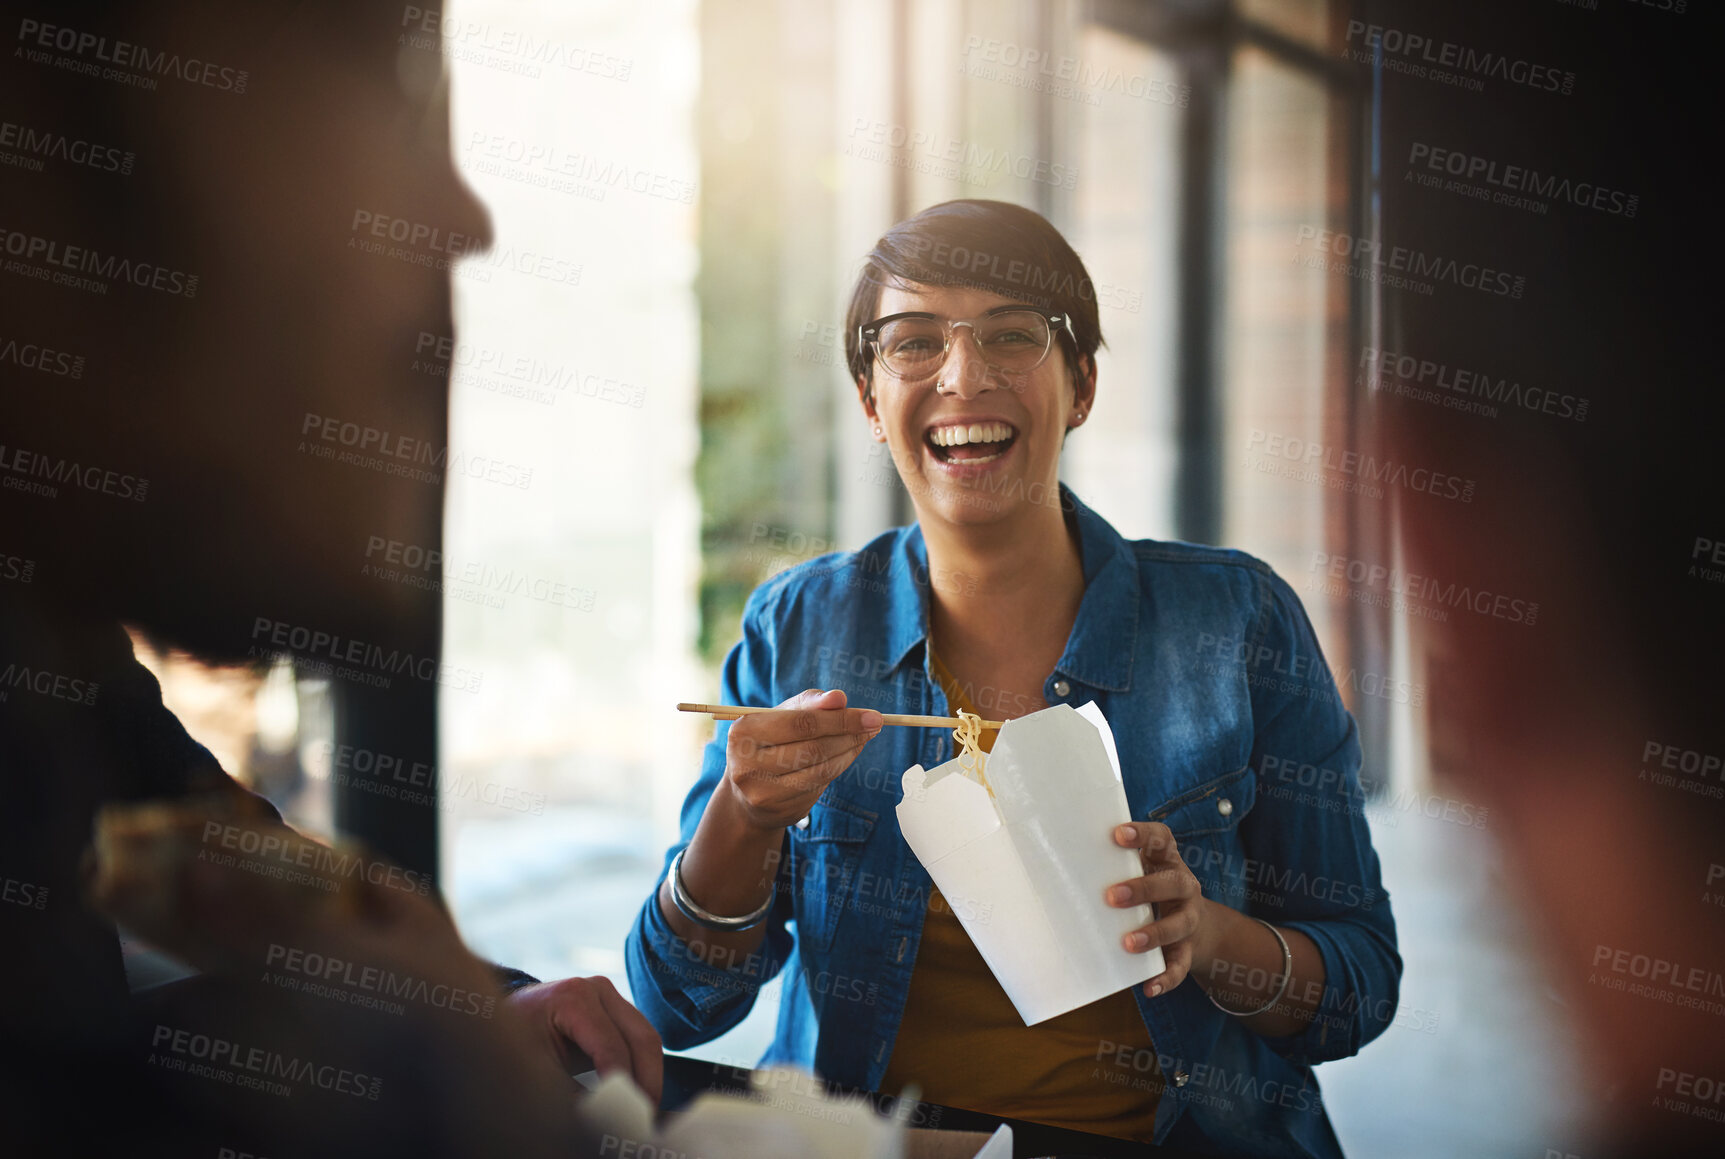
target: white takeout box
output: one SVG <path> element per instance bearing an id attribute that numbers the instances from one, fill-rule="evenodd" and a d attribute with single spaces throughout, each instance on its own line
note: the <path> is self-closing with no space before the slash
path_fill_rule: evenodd
<path id="1" fill-rule="evenodd" d="M 599 1155 L 639 1159 L 914 1159 L 920 1156 L 940 1156 L 946 1159 L 1013 1159 L 1012 1127 L 1002 1123 L 990 1138 L 906 1128 L 904 1099 L 891 1115 L 883 1115 L 861 1098 L 826 1094 L 810 1075 L 783 1068 L 768 1068 L 751 1074 L 751 1094 L 707 1092 L 698 1096 L 688 1108 L 655 1128 L 653 1104 L 628 1075 L 617 1071 L 590 1084 L 591 1092 L 577 1102 L 576 1115 L 600 1141 Z M 917 1103 L 913 1093 L 905 1093 L 911 1107 Z"/>
<path id="2" fill-rule="evenodd" d="M 1028 1027 L 1151 979 L 1165 969 L 1161 948 L 1134 954 L 1121 945 L 1124 935 L 1155 920 L 1150 905 L 1116 908 L 1104 901 L 1108 886 L 1143 875 L 1139 852 L 1114 844 L 1112 829 L 1131 820 L 1112 733 L 1101 711 L 1091 702 L 1078 710 L 1062 704 L 1005 723 L 983 768 L 994 795 L 961 772 L 957 758 L 928 771 L 918 764 L 902 774 L 903 798 L 896 811 L 904 837 L 950 905 Z"/>

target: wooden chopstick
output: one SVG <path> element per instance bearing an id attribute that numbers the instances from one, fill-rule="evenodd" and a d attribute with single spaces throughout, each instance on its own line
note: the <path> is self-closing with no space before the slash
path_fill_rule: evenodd
<path id="1" fill-rule="evenodd" d="M 719 720 L 734 720 L 744 715 L 783 710 L 775 708 L 702 704 L 683 702 L 677 705 L 678 711 L 710 714 Z M 956 728 L 962 723 L 958 717 L 881 713 L 883 723 L 891 725 Z M 982 729 L 999 730 L 1005 722 L 984 720 L 979 722 Z"/>

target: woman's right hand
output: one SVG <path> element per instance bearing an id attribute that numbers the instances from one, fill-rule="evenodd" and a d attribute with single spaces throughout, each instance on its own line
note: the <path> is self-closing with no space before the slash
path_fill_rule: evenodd
<path id="1" fill-rule="evenodd" d="M 725 784 L 749 827 L 765 831 L 782 829 L 806 817 L 828 784 L 840 775 L 883 726 L 880 712 L 847 708 L 844 691 L 811 689 L 783 701 L 775 711 L 748 714 L 733 722 L 727 739 Z"/>

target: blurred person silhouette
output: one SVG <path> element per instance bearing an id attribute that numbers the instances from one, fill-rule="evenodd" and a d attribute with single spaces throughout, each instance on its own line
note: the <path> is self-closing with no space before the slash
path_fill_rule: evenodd
<path id="1" fill-rule="evenodd" d="M 438 544 L 442 494 L 439 478 L 329 461 L 350 426 L 407 447 L 446 447 L 447 380 L 409 370 L 426 336 L 452 333 L 449 263 L 490 244 L 488 218 L 453 169 L 437 12 L 370 1 L 238 7 L 194 1 L 6 7 L 13 48 L 0 68 L 0 794 L 1 976 L 0 1128 L 9 1154 L 174 1150 L 183 1142 L 264 1153 L 459 1153 L 484 1139 L 501 1151 L 568 1153 L 568 1068 L 626 1069 L 656 1098 L 662 1069 L 658 1036 L 603 978 L 548 983 L 482 966 L 466 951 L 424 880 L 393 870 L 277 888 L 238 869 L 211 877 L 209 841 L 178 841 L 196 818 L 300 850 L 271 807 L 244 792 L 172 717 L 121 624 L 214 664 L 253 660 L 262 621 L 436 655 L 425 594 L 360 576 L 370 538 Z M 165 946 L 220 975 L 176 997 L 168 1041 L 129 992 L 112 922 L 87 903 L 93 823 L 104 806 L 178 799 L 180 811 L 117 814 L 112 823 L 135 837 L 96 861 L 96 902 L 172 939 Z M 275 993 L 254 979 L 270 949 L 299 949 L 473 996 L 484 1018 L 412 1002 L 391 1016 L 351 1009 L 341 1000 Z M 167 1049 L 201 1040 L 317 1062 L 316 1074 L 370 1073 L 382 1090 L 359 1098 L 316 1085 L 309 1105 L 185 1071 L 207 1060 Z M 403 245 L 377 224 L 420 230 Z M 139 881 L 181 891 L 154 899 Z"/>
<path id="2" fill-rule="evenodd" d="M 1725 1154 L 1725 719 L 1719 663 L 1725 636 L 1725 485 L 1719 469 L 1717 230 L 1711 150 L 1696 147 L 1712 129 L 1711 59 L 1725 12 L 1692 6 L 1686 22 L 1634 23 L 1635 53 L 1612 25 L 1481 7 L 1447 34 L 1462 42 L 1534 44 L 1581 75 L 1613 77 L 1574 104 L 1500 101 L 1498 118 L 1548 174 L 1593 174 L 1610 188 L 1638 195 L 1641 213 L 1614 215 L 1557 205 L 1548 219 L 1488 206 L 1465 209 L 1398 179 L 1384 182 L 1383 236 L 1413 247 L 1433 236 L 1528 278 L 1522 301 L 1385 295 L 1384 354 L 1366 359 L 1373 386 L 1394 384 L 1389 360 L 1404 353 L 1515 385 L 1515 395 L 1488 418 L 1372 390 L 1368 428 L 1386 454 L 1477 478 L 1478 502 L 1401 504 L 1394 584 L 1419 587 L 1417 576 L 1539 603 L 1532 627 L 1464 608 L 1442 622 L 1409 619 L 1429 662 L 1428 726 L 1439 771 L 1452 786 L 1487 805 L 1504 861 L 1505 902 L 1541 938 L 1547 975 L 1572 1020 L 1595 1119 L 1550 1142 L 1547 1156 Z M 1475 107 L 1385 83 L 1384 136 L 1389 141 L 1470 141 L 1479 132 Z M 1414 20 L 1404 6 L 1378 5 L 1373 20 Z"/>
<path id="3" fill-rule="evenodd" d="M 1531 631 L 1490 616 L 1459 615 L 1415 627 L 1432 662 L 1429 728 L 1457 789 L 1489 805 L 1513 901 L 1545 943 L 1547 970 L 1578 1030 L 1599 1119 L 1578 1127 L 1591 1141 L 1555 1153 L 1642 1155 L 1720 1154 L 1725 1116 L 1701 1117 L 1678 1107 L 1725 1108 L 1725 915 L 1725 806 L 1719 798 L 1725 735 L 1718 668 L 1725 586 L 1703 578 L 1725 533 L 1725 511 L 1712 444 L 1721 428 L 1696 399 L 1624 391 L 1591 401 L 1616 417 L 1579 446 L 1513 429 L 1485 431 L 1463 419 L 1390 410 L 1385 432 L 1390 453 L 1414 462 L 1465 464 L 1473 477 L 1515 485 L 1516 499 L 1483 514 L 1449 505 L 1409 505 L 1402 511 L 1402 576 L 1453 576 L 1466 567 L 1480 584 L 1539 601 L 1539 625 Z M 1678 360 L 1653 359 L 1625 384 L 1683 380 Z"/>

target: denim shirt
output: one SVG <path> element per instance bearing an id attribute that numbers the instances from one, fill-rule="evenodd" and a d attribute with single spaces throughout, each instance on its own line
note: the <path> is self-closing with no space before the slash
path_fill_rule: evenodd
<path id="1" fill-rule="evenodd" d="M 1266 564 L 1240 552 L 1175 542 L 1127 541 L 1062 487 L 1061 499 L 1079 532 L 1085 589 L 1066 650 L 1042 688 L 1048 704 L 1096 702 L 1114 731 L 1131 817 L 1166 823 L 1208 898 L 1312 938 L 1325 966 L 1317 1016 L 1303 1032 L 1279 1039 L 1257 1035 L 1214 1005 L 1194 979 L 1153 1000 L 1134 994 L 1157 1057 L 1106 1041 L 1097 1045 L 1096 1080 L 1148 1089 L 1159 1070 L 1165 1084 L 1156 1115 L 1156 1142 L 1235 1154 L 1340 1156 L 1311 1065 L 1352 1055 L 1386 1028 L 1395 1012 L 1401 968 L 1392 916 L 1364 815 L 1358 737 L 1296 595 Z M 876 1090 L 888 1066 L 915 964 L 931 882 L 896 825 L 903 771 L 950 760 L 953 740 L 947 730 L 888 727 L 826 789 L 804 827 L 788 829 L 777 895 L 760 949 L 745 959 L 716 965 L 694 962 L 650 895 L 627 939 L 626 958 L 635 1002 L 674 1051 L 706 1042 L 738 1024 L 769 977 L 786 974 L 776 1038 L 762 1062 L 800 1065 L 836 1082 Z M 722 674 L 721 702 L 769 707 L 808 688 L 843 688 L 852 707 L 947 716 L 946 696 L 928 665 L 928 564 L 922 532 L 914 525 L 884 533 L 859 552 L 823 556 L 777 575 L 753 592 Z M 681 835 L 665 861 L 688 843 L 725 768 L 726 724 L 720 723 L 682 812 Z M 937 586 L 950 591 L 964 576 L 935 576 Z M 993 689 L 971 695 L 988 714 Z"/>

